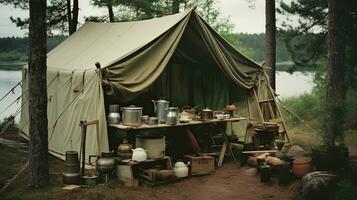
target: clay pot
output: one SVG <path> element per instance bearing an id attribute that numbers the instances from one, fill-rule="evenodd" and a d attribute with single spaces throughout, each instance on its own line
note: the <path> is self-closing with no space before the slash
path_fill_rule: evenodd
<path id="1" fill-rule="evenodd" d="M 298 157 L 300 158 L 296 158 L 293 162 L 293 174 L 297 177 L 301 178 L 302 177 L 308 173 L 313 171 L 311 163 L 311 158 L 307 157 Z"/>
<path id="2" fill-rule="evenodd" d="M 131 153 L 131 149 L 134 147 L 131 143 L 130 145 L 127 139 L 123 139 L 122 143 L 118 146 L 118 152 L 123 153 Z"/>

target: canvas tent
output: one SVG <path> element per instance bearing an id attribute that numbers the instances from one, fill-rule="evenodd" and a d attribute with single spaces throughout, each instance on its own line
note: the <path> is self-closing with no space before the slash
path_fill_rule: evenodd
<path id="1" fill-rule="evenodd" d="M 203 101 L 209 96 L 216 97 L 214 102 L 205 102 L 206 105 L 224 105 L 234 96 L 243 96 L 248 95 L 250 89 L 266 82 L 263 75 L 262 67 L 241 54 L 208 25 L 192 8 L 188 12 L 147 20 L 130 22 L 110 23 L 95 23 L 87 22 L 81 28 L 48 54 L 47 64 L 49 137 L 49 152 L 63 159 L 67 150 L 79 150 L 81 139 L 79 121 L 84 120 L 98 119 L 100 127 L 99 141 L 95 134 L 95 127 L 88 127 L 87 132 L 87 155 L 96 154 L 99 146 L 100 151 L 108 151 L 108 138 L 105 108 L 105 95 L 118 95 L 121 102 L 129 102 L 144 92 L 159 86 L 162 95 L 170 96 L 171 100 L 179 99 L 183 102 L 191 101 L 195 103 Z M 21 114 L 20 126 L 23 137 L 28 138 L 28 113 L 26 85 L 27 75 L 27 67 L 24 67 L 23 72 L 24 85 L 23 94 L 23 101 L 24 107 Z M 215 88 L 207 88 L 208 82 L 214 83 Z M 101 64 L 100 70 L 95 67 L 96 61 Z M 265 91 L 261 90 L 258 95 L 264 95 Z M 193 92 L 187 90 L 192 87 Z M 204 93 L 200 90 L 205 87 Z M 189 81 L 193 85 L 188 85 Z"/>

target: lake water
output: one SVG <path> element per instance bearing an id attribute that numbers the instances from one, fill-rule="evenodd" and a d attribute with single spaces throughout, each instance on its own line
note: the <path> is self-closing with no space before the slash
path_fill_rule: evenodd
<path id="1" fill-rule="evenodd" d="M 313 79 L 313 73 L 309 73 L 295 72 L 292 74 L 286 72 L 280 71 L 279 70 L 276 74 L 276 90 L 277 94 L 279 94 L 282 99 L 284 98 L 301 95 L 302 94 L 311 92 L 314 86 Z"/>
<path id="2" fill-rule="evenodd" d="M 21 80 L 21 71 L 10 71 L 0 70 L 0 99 L 15 85 Z M 10 93 L 6 98 L 1 101 L 0 102 L 0 121 L 2 121 L 4 117 L 6 117 L 16 112 L 16 110 L 20 108 L 21 102 L 20 100 L 17 104 L 16 102 L 4 112 L 3 111 L 13 102 L 21 95 L 21 87 L 17 87 L 14 91 L 14 93 Z M 19 119 L 19 116 L 17 116 L 17 119 Z"/>
<path id="3" fill-rule="evenodd" d="M 277 82 L 277 92 L 280 96 L 282 98 L 290 97 L 300 95 L 304 93 L 308 93 L 312 91 L 313 85 L 312 78 L 313 80 L 313 74 L 306 74 L 299 72 L 295 72 L 294 74 L 290 74 L 286 72 L 277 72 L 276 80 Z M 0 70 L 0 99 L 17 83 L 21 80 L 21 71 L 10 71 Z M 16 103 L 3 113 L 1 113 L 6 107 L 16 100 L 16 99 L 21 93 L 21 88 L 19 87 L 13 91 L 15 92 L 12 93 L 4 99 L 5 100 L 0 101 L 0 121 L 5 117 L 10 115 L 14 113 L 21 105 L 21 101 Z"/>

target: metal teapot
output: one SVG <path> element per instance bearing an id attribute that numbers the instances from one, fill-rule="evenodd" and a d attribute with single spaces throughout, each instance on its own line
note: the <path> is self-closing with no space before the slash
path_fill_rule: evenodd
<path id="1" fill-rule="evenodd" d="M 132 160 L 134 161 L 143 162 L 141 161 L 146 161 L 147 159 L 147 152 L 142 148 L 134 148 L 136 149 L 132 149 L 133 153 L 132 156 Z"/>
<path id="2" fill-rule="evenodd" d="M 190 165 L 190 162 L 189 162 L 186 164 L 182 162 L 176 162 L 174 166 L 174 170 L 175 176 L 179 178 L 186 177 L 188 176 L 189 170 L 188 166 Z"/>
<path id="3" fill-rule="evenodd" d="M 101 156 L 95 155 L 90 155 L 89 157 L 89 161 L 91 164 L 91 159 L 93 158 L 97 158 L 96 163 L 96 169 L 99 174 L 110 174 L 114 171 L 115 167 L 115 161 L 111 154 L 114 152 L 102 152 L 102 154 Z"/>
<path id="4" fill-rule="evenodd" d="M 157 118 L 158 116 L 159 123 L 167 121 L 166 120 L 166 118 L 169 106 L 169 101 L 163 100 L 165 99 L 161 99 L 156 101 L 152 100 L 152 101 L 154 105 L 154 110 L 156 114 Z"/>

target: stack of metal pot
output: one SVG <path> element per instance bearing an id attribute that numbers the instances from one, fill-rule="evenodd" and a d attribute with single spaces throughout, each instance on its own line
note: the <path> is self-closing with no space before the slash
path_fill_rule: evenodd
<path id="1" fill-rule="evenodd" d="M 142 123 L 141 119 L 142 117 L 142 112 L 143 108 L 142 107 L 138 107 L 133 105 L 125 107 L 122 108 L 122 119 L 123 125 L 130 126 L 140 126 Z"/>
<path id="2" fill-rule="evenodd" d="M 65 166 L 63 174 L 63 183 L 67 185 L 69 185 L 73 184 L 78 185 L 80 182 L 80 166 L 78 158 L 78 152 L 76 151 L 67 151 L 66 153 L 65 162 Z"/>

